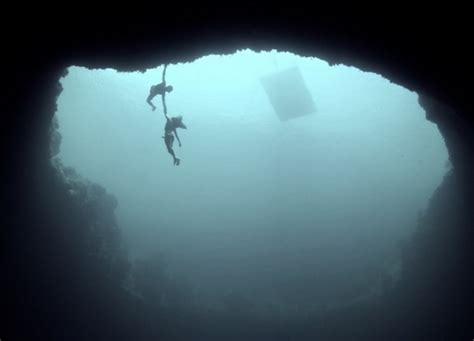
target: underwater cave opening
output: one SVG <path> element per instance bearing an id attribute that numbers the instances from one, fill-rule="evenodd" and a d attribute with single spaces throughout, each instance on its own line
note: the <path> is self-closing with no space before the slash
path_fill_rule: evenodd
<path id="1" fill-rule="evenodd" d="M 142 284 L 144 260 L 159 270 L 160 275 L 148 276 L 149 285 L 164 292 L 158 295 L 160 305 L 165 304 L 162 296 L 178 298 L 162 287 L 165 277 L 189 304 L 220 309 L 244 309 L 266 314 L 283 309 L 291 315 L 301 311 L 324 310 L 360 301 L 381 294 L 388 282 L 398 280 L 400 268 L 400 247 L 413 233 L 420 215 L 449 167 L 446 147 L 437 127 L 426 119 L 416 94 L 377 75 L 343 65 L 330 66 L 323 60 L 298 56 L 288 52 L 256 52 L 245 50 L 228 56 L 209 55 L 191 63 L 168 65 L 166 79 L 174 90 L 165 96 L 169 116 L 182 115 L 188 130 L 178 130 L 183 147 L 174 142 L 174 149 L 181 159 L 179 167 L 174 165 L 162 139 L 165 120 L 159 96 L 152 99 L 157 108 L 153 111 L 146 100 L 151 86 L 161 82 L 163 66 L 143 72 L 124 73 L 109 69 L 95 71 L 73 65 L 61 80 L 63 91 L 58 100 L 56 136 L 52 141 L 56 164 L 74 168 L 79 174 L 104 187 L 117 198 L 118 206 L 115 212 L 123 243 L 133 264 L 126 285 L 128 289 L 146 298 Z M 291 116 L 298 102 L 287 100 L 301 95 L 301 87 L 292 86 L 274 96 L 261 81 L 270 75 L 294 68 L 299 70 L 300 83 L 313 101 L 311 110 L 300 109 L 304 114 Z M 278 114 L 277 105 L 285 106 L 285 121 Z M 76 174 L 73 182 L 85 182 Z"/>

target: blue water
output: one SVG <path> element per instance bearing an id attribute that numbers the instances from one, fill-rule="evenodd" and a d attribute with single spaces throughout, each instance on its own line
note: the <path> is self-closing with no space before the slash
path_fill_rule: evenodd
<path id="1" fill-rule="evenodd" d="M 330 66 L 323 60 L 275 52 L 257 53 L 248 50 L 225 56 L 206 56 L 192 63 L 168 65 L 167 80 L 175 90 L 166 96 L 169 115 L 182 115 L 188 129 L 178 131 L 183 145 L 174 149 L 182 161 L 179 167 L 174 166 L 162 140 L 165 121 L 158 96 L 153 100 L 158 109 L 153 112 L 145 101 L 150 86 L 161 81 L 162 66 L 139 73 L 120 73 L 113 70 L 91 70 L 74 66 L 61 81 L 64 89 L 59 99 L 57 115 L 63 139 L 59 156 L 64 164 L 73 167 L 82 175 L 102 185 L 118 199 L 117 217 L 131 259 L 146 257 L 155 252 L 162 253 L 169 277 L 186 278 L 199 304 L 218 306 L 222 296 L 233 291 L 247 297 L 260 307 L 270 304 L 289 307 L 338 305 L 376 294 L 382 273 L 397 277 L 400 242 L 408 238 L 415 227 L 418 216 L 446 172 L 447 150 L 436 125 L 426 120 L 424 111 L 418 104 L 417 95 L 377 75 L 342 65 Z M 284 122 L 279 120 L 260 82 L 260 77 L 298 66 L 317 109 L 315 113 Z"/>

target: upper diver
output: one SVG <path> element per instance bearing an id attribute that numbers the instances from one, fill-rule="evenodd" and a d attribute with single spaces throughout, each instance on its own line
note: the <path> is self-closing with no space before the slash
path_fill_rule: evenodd
<path id="1" fill-rule="evenodd" d="M 151 106 L 153 111 L 156 109 L 155 105 L 152 103 L 152 99 L 157 95 L 161 95 L 164 110 L 166 113 L 166 105 L 165 100 L 166 92 L 170 92 L 173 91 L 173 86 L 169 85 L 166 85 L 166 80 L 165 80 L 167 65 L 169 64 L 165 64 L 164 69 L 162 75 L 162 82 L 156 85 L 152 85 L 149 91 L 149 94 L 146 101 Z"/>

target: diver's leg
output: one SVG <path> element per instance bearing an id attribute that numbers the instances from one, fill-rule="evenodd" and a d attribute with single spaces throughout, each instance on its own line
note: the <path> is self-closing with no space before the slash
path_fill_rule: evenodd
<path id="1" fill-rule="evenodd" d="M 177 158 L 172 147 L 173 146 L 174 136 L 172 135 L 167 135 L 165 138 L 165 142 L 168 152 L 172 155 L 174 163 L 174 165 L 179 165 L 179 158 Z"/>
<path id="2" fill-rule="evenodd" d="M 165 138 L 165 142 L 168 152 L 172 155 L 175 160 L 176 157 L 174 151 L 172 148 L 172 143 L 170 138 Z"/>
<path id="3" fill-rule="evenodd" d="M 156 109 L 156 108 L 152 102 L 150 101 L 152 100 L 154 96 L 152 96 L 151 92 L 150 94 L 147 98 L 147 100 L 146 100 L 149 105 L 151 106 L 153 111 Z"/>

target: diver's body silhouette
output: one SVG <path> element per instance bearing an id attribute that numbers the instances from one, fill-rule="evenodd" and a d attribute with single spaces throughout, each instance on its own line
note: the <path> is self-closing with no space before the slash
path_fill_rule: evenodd
<path id="1" fill-rule="evenodd" d="M 167 65 L 166 63 L 162 74 L 162 82 L 156 85 L 152 85 L 149 91 L 149 94 L 146 101 L 151 106 L 153 111 L 157 108 L 155 106 L 152 102 L 152 100 L 156 95 L 161 95 L 162 99 L 163 107 L 166 114 L 166 104 L 165 100 L 166 92 L 170 92 L 173 90 L 173 86 L 169 85 L 167 87 L 165 78 Z"/>
<path id="2" fill-rule="evenodd" d="M 176 129 L 178 128 L 187 129 L 187 127 L 183 124 L 182 120 L 182 116 L 169 117 L 165 111 L 165 117 L 167 121 L 165 125 L 165 135 L 163 136 L 168 152 L 172 155 L 174 164 L 175 165 L 179 166 L 180 162 L 180 159 L 176 157 L 173 147 L 174 138 L 173 134 L 175 135 L 178 141 L 180 148 L 181 146 L 181 142 L 177 133 Z"/>

